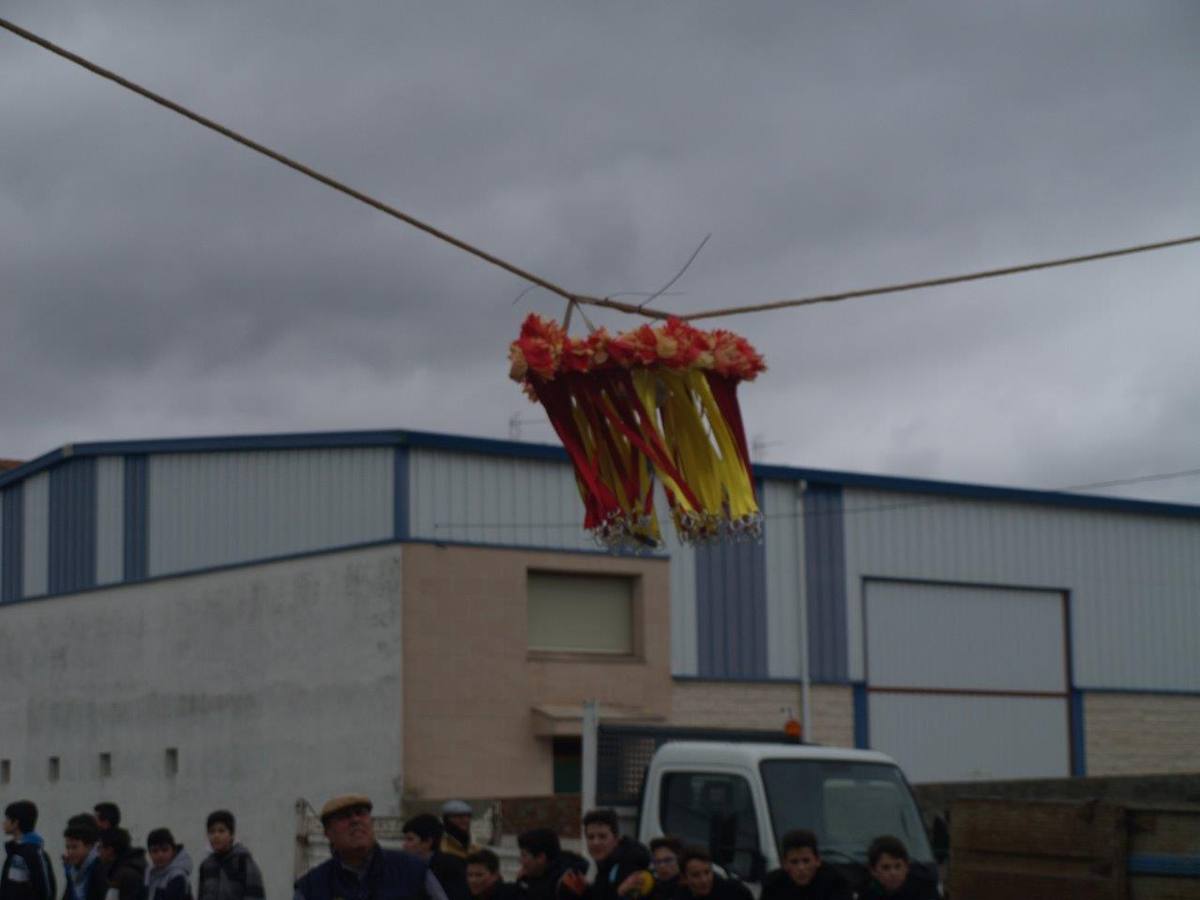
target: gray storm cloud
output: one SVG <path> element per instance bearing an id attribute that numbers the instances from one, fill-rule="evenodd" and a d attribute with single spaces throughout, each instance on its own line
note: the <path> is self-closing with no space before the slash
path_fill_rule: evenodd
<path id="1" fill-rule="evenodd" d="M 27 0 L 6 6 L 7 18 L 564 286 L 589 293 L 654 290 L 675 272 L 705 233 L 714 237 L 663 306 L 680 312 L 958 272 L 1196 233 L 1200 124 L 1190 113 L 1200 61 L 1200 10 L 1190 5 L 825 6 L 773 3 L 755 5 L 386 4 L 344 8 L 297 2 L 45 6 Z M 0 33 L 0 255 L 4 323 L 0 333 L 0 456 L 30 457 L 70 441 L 164 435 L 392 426 L 505 436 L 510 414 L 536 415 L 505 376 L 505 349 L 527 310 L 561 315 L 560 301 L 539 291 L 512 305 L 524 284 L 94 77 L 6 33 Z M 742 391 L 749 426 L 770 462 L 1052 487 L 1198 466 L 1196 249 L 1186 248 L 1058 272 L 724 321 L 760 345 L 771 371 Z M 1128 494 L 1200 502 L 1200 478 L 1132 486 Z M 615 329 L 633 320 L 603 311 L 593 319 Z M 548 441 L 550 431 L 529 426 L 524 437 Z"/>

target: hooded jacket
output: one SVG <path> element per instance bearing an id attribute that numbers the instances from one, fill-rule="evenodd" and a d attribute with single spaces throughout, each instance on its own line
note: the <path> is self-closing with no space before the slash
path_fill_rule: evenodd
<path id="1" fill-rule="evenodd" d="M 200 865 L 197 896 L 199 900 L 262 900 L 264 893 L 261 871 L 246 848 L 239 843 L 234 843 L 230 850 L 223 854 L 210 853 Z"/>
<path id="2" fill-rule="evenodd" d="M 52 865 L 44 850 L 44 842 L 41 836 L 34 831 L 30 831 L 19 838 L 5 843 L 5 858 L 0 874 L 0 900 L 54 900 L 56 892 L 55 876 Z"/>
<path id="3" fill-rule="evenodd" d="M 108 889 L 108 880 L 105 872 L 105 868 L 98 858 L 98 844 L 93 846 L 81 867 L 66 866 L 65 888 L 63 894 L 63 900 L 105 900 Z"/>
<path id="4" fill-rule="evenodd" d="M 193 865 L 190 855 L 180 846 L 172 860 L 164 866 L 148 868 L 144 874 L 145 900 L 192 900 L 190 881 Z"/>
<path id="5" fill-rule="evenodd" d="M 109 886 L 117 891 L 117 900 L 140 900 L 144 884 L 147 860 L 144 848 L 128 848 L 108 867 L 107 876 Z"/>

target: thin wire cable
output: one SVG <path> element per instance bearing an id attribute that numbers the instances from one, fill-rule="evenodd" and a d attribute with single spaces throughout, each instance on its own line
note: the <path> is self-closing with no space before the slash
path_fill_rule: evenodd
<path id="1" fill-rule="evenodd" d="M 279 163 L 405 223 L 565 299 L 613 308 L 624 312 L 637 313 L 657 318 L 665 318 L 669 314 L 607 299 L 577 295 L 554 283 L 514 264 L 481 249 L 409 214 L 313 169 L 144 87 L 124 77 L 27 30 L 6 19 L 0 18 L 0 27 L 87 70 Z"/>
<path id="2" fill-rule="evenodd" d="M 319 182 L 565 299 L 658 319 L 670 318 L 670 312 L 647 308 L 649 301 L 639 305 L 622 303 L 611 298 L 577 294 L 462 240 L 373 197 L 346 185 L 141 86 L 1 17 L 0 27 L 63 58 Z M 678 316 L 686 321 L 862 298 L 1005 276 L 1044 269 L 1078 264 L 1200 242 L 1200 234 L 1186 237 L 1058 259 L 887 286 L 711 310 Z"/>
<path id="3" fill-rule="evenodd" d="M 684 265 L 675 276 L 668 281 L 665 285 L 653 294 L 639 306 L 639 310 L 644 308 L 664 293 L 678 281 L 692 264 L 712 236 L 710 231 L 702 240 L 693 252 Z"/>
<path id="4" fill-rule="evenodd" d="M 810 296 L 805 298 L 784 300 L 704 311 L 684 315 L 679 318 L 690 320 L 765 311 L 881 295 L 993 278 L 1147 252 L 1200 242 L 1200 234 L 1185 237 L 1081 255 L 956 275 L 866 289 Z"/>
<path id="5" fill-rule="evenodd" d="M 1159 481 L 1200 475 L 1200 467 L 1181 471 L 1140 476 L 1131 478 L 1097 482 L 1071 486 L 1060 490 L 1066 491 L 1081 491 Z"/>

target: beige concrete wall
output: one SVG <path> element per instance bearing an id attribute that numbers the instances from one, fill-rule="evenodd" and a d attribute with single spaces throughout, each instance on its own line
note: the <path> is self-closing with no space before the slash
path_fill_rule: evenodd
<path id="1" fill-rule="evenodd" d="M 580 705 L 587 699 L 623 706 L 637 706 L 665 721 L 671 712 L 668 563 L 663 560 L 414 544 L 405 546 L 403 576 L 404 794 L 409 797 L 488 796 L 494 797 L 550 794 L 552 790 L 552 741 L 534 736 L 532 707 L 539 705 Z M 639 580 L 635 600 L 636 653 L 631 657 L 537 654 L 528 652 L 526 572 L 532 570 L 636 576 Z"/>
<path id="2" fill-rule="evenodd" d="M 790 711 L 799 719 L 801 709 L 801 690 L 799 684 L 779 683 L 745 683 L 694 681 L 676 681 L 672 697 L 671 724 L 679 725 L 757 729 L 782 729 Z M 811 735 L 806 739 L 824 745 L 854 747 L 852 687 L 837 685 L 814 685 L 811 689 Z"/>
<path id="3" fill-rule="evenodd" d="M 1086 766 L 1088 775 L 1099 775 L 1195 772 L 1200 765 L 1200 697 L 1181 695 L 1084 693 L 1084 723 L 1086 738 Z"/>

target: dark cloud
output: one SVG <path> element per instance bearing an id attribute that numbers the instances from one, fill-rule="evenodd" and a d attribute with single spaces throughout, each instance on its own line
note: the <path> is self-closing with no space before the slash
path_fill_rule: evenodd
<path id="1" fill-rule="evenodd" d="M 346 9 L 296 2 L 47 6 L 27 1 L 8 4 L 7 17 L 568 288 L 595 293 L 654 290 L 671 277 L 707 232 L 713 239 L 662 307 L 685 311 L 926 277 L 1194 232 L 1200 124 L 1190 113 L 1200 56 L 1200 11 L 1189 5 L 1033 4 L 873 7 L 845 4 L 688 5 L 375 4 Z M 525 284 L 0 32 L 0 255 L 3 455 L 32 456 L 68 441 L 167 434 L 400 426 L 504 436 L 512 413 L 535 414 L 505 376 L 505 347 L 528 309 L 561 316 L 561 302 L 539 290 L 512 305 Z M 1195 250 L 1185 249 L 1058 272 L 728 320 L 760 345 L 772 369 L 742 392 L 749 426 L 773 462 L 1051 487 L 1195 467 L 1198 439 Z M 1200 501 L 1200 478 L 1134 486 L 1137 495 Z M 593 320 L 618 329 L 629 319 L 596 311 Z"/>

